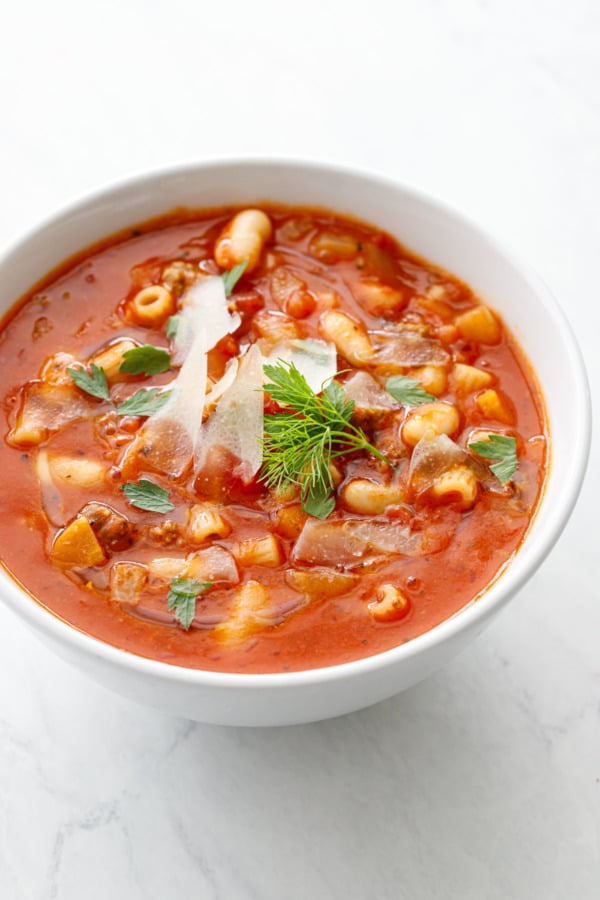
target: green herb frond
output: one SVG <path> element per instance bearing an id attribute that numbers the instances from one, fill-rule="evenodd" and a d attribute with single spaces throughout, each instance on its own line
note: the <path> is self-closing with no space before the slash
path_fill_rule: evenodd
<path id="1" fill-rule="evenodd" d="M 351 423 L 355 403 L 348 399 L 342 387 L 331 379 L 320 394 L 315 394 L 294 364 L 281 361 L 275 365 L 265 365 L 264 370 L 270 381 L 263 388 L 282 409 L 278 413 L 265 415 L 263 445 L 263 480 L 267 487 L 280 490 L 290 485 L 299 485 L 304 511 L 323 517 L 333 510 L 334 503 L 331 497 L 334 487 L 329 465 L 333 459 L 351 451 L 360 450 L 370 453 L 387 463 L 387 459 L 369 443 L 364 432 Z"/>

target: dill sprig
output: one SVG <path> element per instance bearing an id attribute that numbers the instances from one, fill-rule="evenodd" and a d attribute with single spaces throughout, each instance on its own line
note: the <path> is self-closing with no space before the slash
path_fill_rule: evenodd
<path id="1" fill-rule="evenodd" d="M 274 365 L 265 365 L 264 370 L 270 381 L 263 388 L 282 409 L 278 414 L 265 414 L 264 426 L 262 478 L 267 487 L 281 490 L 290 485 L 299 485 L 303 510 L 314 517 L 325 518 L 335 508 L 334 485 L 329 466 L 333 459 L 351 451 L 362 450 L 389 464 L 387 458 L 371 445 L 363 431 L 350 422 L 356 404 L 348 399 L 342 387 L 331 379 L 320 394 L 315 394 L 294 364 L 281 361 Z"/>

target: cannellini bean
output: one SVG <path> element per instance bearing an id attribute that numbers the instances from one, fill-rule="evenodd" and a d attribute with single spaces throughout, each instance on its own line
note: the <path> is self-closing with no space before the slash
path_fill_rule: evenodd
<path id="1" fill-rule="evenodd" d="M 274 535 L 270 534 L 262 538 L 243 541 L 239 542 L 232 547 L 232 552 L 236 560 L 240 565 L 245 566 L 258 565 L 273 568 L 278 567 L 283 562 L 283 552 L 278 540 Z"/>
<path id="2" fill-rule="evenodd" d="M 201 543 L 209 537 L 214 536 L 225 537 L 230 533 L 231 529 L 229 525 L 222 517 L 219 512 L 217 507 L 208 503 L 196 504 L 189 508 L 186 532 L 188 539 L 194 543 Z"/>
<path id="3" fill-rule="evenodd" d="M 462 337 L 466 339 L 486 344 L 495 344 L 500 340 L 501 334 L 501 328 L 498 321 L 488 307 L 481 305 L 468 310 L 456 317 L 455 322 Z"/>
<path id="4" fill-rule="evenodd" d="M 166 319 L 174 313 L 176 308 L 174 297 L 168 289 L 161 285 L 152 285 L 139 291 L 127 304 L 127 313 L 136 324 L 146 327 L 159 327 L 165 323 Z"/>
<path id="5" fill-rule="evenodd" d="M 459 413 L 455 406 L 449 403 L 438 401 L 416 407 L 410 411 L 402 427 L 401 436 L 405 444 L 414 447 L 427 432 L 452 435 L 457 431 L 460 423 Z"/>
<path id="6" fill-rule="evenodd" d="M 410 602 L 395 585 L 387 583 L 381 585 L 376 591 L 375 596 L 375 600 L 368 604 L 368 613 L 377 621 L 385 622 L 394 621 L 402 618 L 408 613 L 410 606 Z"/>
<path id="7" fill-rule="evenodd" d="M 507 425 L 511 426 L 516 423 L 516 414 L 512 402 L 503 394 L 493 389 L 489 389 L 480 394 L 476 398 L 476 403 L 480 410 L 486 418 L 495 420 Z"/>
<path id="8" fill-rule="evenodd" d="M 455 498 L 459 499 L 461 509 L 466 510 L 472 507 L 477 499 L 478 489 L 478 481 L 476 475 L 468 466 L 458 465 L 437 476 L 430 490 L 431 497 L 436 500 L 443 501 Z"/>
<path id="9" fill-rule="evenodd" d="M 492 383 L 493 379 L 492 374 L 474 366 L 458 363 L 453 368 L 452 375 L 456 391 L 462 393 L 470 393 L 487 387 Z"/>
<path id="10" fill-rule="evenodd" d="M 444 393 L 447 386 L 447 377 L 446 370 L 440 366 L 436 366 L 426 365 L 410 371 L 410 376 L 419 382 L 424 389 L 431 394 L 438 396 Z"/>
<path id="11" fill-rule="evenodd" d="M 49 468 L 53 478 L 76 487 L 85 488 L 97 487 L 103 483 L 105 474 L 105 466 L 98 461 L 82 457 L 72 457 L 64 455 L 58 455 L 48 458 Z"/>
<path id="12" fill-rule="evenodd" d="M 118 340 L 101 350 L 97 352 L 87 361 L 96 365 L 104 370 L 107 381 L 109 385 L 130 380 L 132 376 L 119 371 L 121 365 L 123 361 L 124 353 L 133 349 L 138 346 L 134 341 L 127 339 Z"/>
<path id="13" fill-rule="evenodd" d="M 348 482 L 342 490 L 341 497 L 346 508 L 353 512 L 363 515 L 382 515 L 389 506 L 403 503 L 405 499 L 403 491 L 395 484 L 386 485 L 362 478 L 357 478 Z"/>
<path id="14" fill-rule="evenodd" d="M 337 351 L 350 362 L 358 366 L 366 364 L 373 355 L 373 348 L 367 332 L 363 325 L 344 313 L 334 310 L 330 310 L 322 314 L 319 325 L 319 329 L 322 336 L 336 345 Z"/>
<path id="15" fill-rule="evenodd" d="M 256 209 L 248 209 L 237 214 L 227 225 L 216 240 L 214 251 L 214 259 L 220 267 L 228 270 L 248 260 L 245 272 L 250 273 L 258 266 L 263 248 L 273 232 L 270 219 L 263 211 Z"/>
<path id="16" fill-rule="evenodd" d="M 63 529 L 56 537 L 52 546 L 51 555 L 54 562 L 67 566 L 73 566 L 85 568 L 102 564 L 105 560 L 105 554 L 88 520 L 84 516 L 79 516 Z"/>

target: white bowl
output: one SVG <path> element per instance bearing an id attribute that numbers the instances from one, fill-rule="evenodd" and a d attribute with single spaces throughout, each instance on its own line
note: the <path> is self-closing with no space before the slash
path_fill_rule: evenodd
<path id="1" fill-rule="evenodd" d="M 0 596 L 46 644 L 82 671 L 117 692 L 171 713 L 206 722 L 240 725 L 281 725 L 319 720 L 365 707 L 403 690 L 433 672 L 466 646 L 517 592 L 542 562 L 563 530 L 580 490 L 589 450 L 591 414 L 588 388 L 581 357 L 566 319 L 542 282 L 478 228 L 447 208 L 410 189 L 372 175 L 311 163 L 267 161 L 226 161 L 184 165 L 126 180 L 81 199 L 21 238 L 0 259 L 0 313 L 56 265 L 101 238 L 180 206 L 199 208 L 268 201 L 329 208 L 371 222 L 394 235 L 411 250 L 463 278 L 489 305 L 498 310 L 526 353 L 538 377 L 545 398 L 551 439 L 551 463 L 544 494 L 534 521 L 516 557 L 479 600 L 430 631 L 397 648 L 357 661 L 330 667 L 283 674 L 228 674 L 188 669 L 146 659 L 115 648 L 75 630 L 42 607 L 4 572 L 0 570 Z"/>

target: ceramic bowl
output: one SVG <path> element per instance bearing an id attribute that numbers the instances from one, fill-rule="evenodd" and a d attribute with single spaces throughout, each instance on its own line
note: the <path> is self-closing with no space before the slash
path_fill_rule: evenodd
<path id="1" fill-rule="evenodd" d="M 200 208 L 267 201 L 296 205 L 325 207 L 360 218 L 393 234 L 409 249 L 464 279 L 483 300 L 498 310 L 530 360 L 545 397 L 551 450 L 548 480 L 535 519 L 518 553 L 484 595 L 452 618 L 406 644 L 372 657 L 336 666 L 284 674 L 226 674 L 182 668 L 130 654 L 77 631 L 42 607 L 5 572 L 0 570 L 0 597 L 46 644 L 79 669 L 114 691 L 172 714 L 211 723 L 262 726 L 308 722 L 343 714 L 375 703 L 405 689 L 436 670 L 472 641 L 536 571 L 562 532 L 580 490 L 588 454 L 590 435 L 590 403 L 583 364 L 569 325 L 549 291 L 535 275 L 475 225 L 447 207 L 411 189 L 371 174 L 310 163 L 262 160 L 243 160 L 188 164 L 128 179 L 84 197 L 20 238 L 0 259 L 0 313 L 6 310 L 39 279 L 65 259 L 108 235 L 181 206 Z"/>

